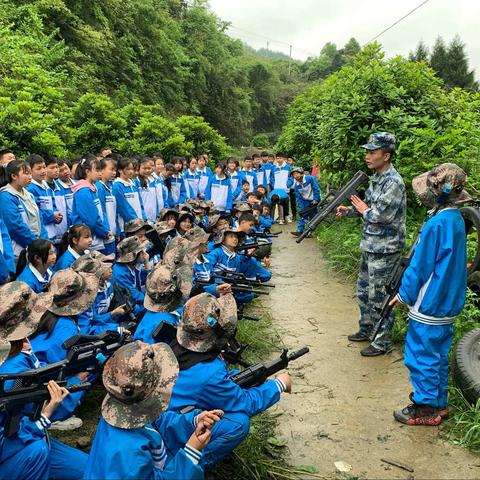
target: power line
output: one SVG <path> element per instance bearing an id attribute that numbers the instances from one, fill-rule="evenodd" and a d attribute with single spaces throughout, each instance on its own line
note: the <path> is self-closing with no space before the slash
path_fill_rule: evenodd
<path id="1" fill-rule="evenodd" d="M 430 1 L 431 0 L 425 0 L 420 4 L 410 11 L 405 15 L 377 35 L 369 41 L 366 43 L 368 44 L 379 38 L 382 35 L 398 24 L 409 16 L 424 5 Z"/>

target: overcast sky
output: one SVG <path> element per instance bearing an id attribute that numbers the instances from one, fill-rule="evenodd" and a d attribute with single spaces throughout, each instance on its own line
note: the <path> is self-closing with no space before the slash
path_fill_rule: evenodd
<path id="1" fill-rule="evenodd" d="M 270 49 L 282 51 L 288 54 L 290 43 L 293 47 L 293 58 L 303 59 L 317 54 L 326 42 L 331 41 L 340 48 L 353 36 L 363 45 L 422 2 L 422 0 L 319 0 L 209 0 L 210 7 L 221 18 L 232 23 L 229 34 L 246 42 L 256 48 L 267 47 L 267 36 L 270 40 Z M 471 67 L 476 70 L 476 77 L 480 79 L 480 0 L 431 0 L 378 39 L 390 57 L 398 54 L 405 55 L 417 45 L 421 38 L 428 46 L 432 46 L 439 34 L 448 42 L 458 33 L 466 45 Z"/>

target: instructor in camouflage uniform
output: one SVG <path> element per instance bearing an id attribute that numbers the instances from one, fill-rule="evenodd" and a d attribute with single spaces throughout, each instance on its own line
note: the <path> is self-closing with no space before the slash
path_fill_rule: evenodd
<path id="1" fill-rule="evenodd" d="M 373 334 L 380 319 L 380 313 L 386 294 L 385 285 L 394 266 L 398 260 L 405 245 L 406 194 L 403 180 L 392 164 L 392 159 L 396 145 L 396 139 L 393 134 L 385 132 L 376 132 L 370 136 L 369 142 L 361 147 L 366 150 L 365 160 L 368 168 L 375 171 L 365 195 L 365 202 L 357 196 L 351 196 L 352 207 L 339 206 L 337 210 L 337 216 L 362 216 L 364 222 L 360 246 L 362 252 L 357 287 L 357 293 L 360 311 L 359 329 L 357 333 L 348 336 L 349 341 L 362 342 L 371 341 L 370 345 L 361 351 L 362 356 L 377 356 L 386 353 L 390 347 L 393 322 L 393 312 L 384 323 L 373 339 Z"/>

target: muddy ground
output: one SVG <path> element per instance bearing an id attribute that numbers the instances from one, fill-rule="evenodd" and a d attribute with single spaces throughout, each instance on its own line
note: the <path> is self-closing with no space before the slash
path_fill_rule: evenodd
<path id="1" fill-rule="evenodd" d="M 480 457 L 442 439 L 442 429 L 435 427 L 412 427 L 402 426 L 393 420 L 392 411 L 407 404 L 410 390 L 407 371 L 403 364 L 401 348 L 397 348 L 390 355 L 373 358 L 362 358 L 358 352 L 366 345 L 347 342 L 347 335 L 356 331 L 358 316 L 353 286 L 330 272 L 314 239 L 307 239 L 298 246 L 288 232 L 293 229 L 288 225 L 283 228 L 284 233 L 274 242 L 273 263 L 273 277 L 276 287 L 261 303 L 272 315 L 274 327 L 278 329 L 285 345 L 293 349 L 307 344 L 312 351 L 289 368 L 293 376 L 294 394 L 282 396 L 282 401 L 272 410 L 283 414 L 279 419 L 278 436 L 287 441 L 292 465 L 313 465 L 324 475 L 333 476 L 335 471 L 334 461 L 343 461 L 353 466 L 346 478 L 364 477 L 371 479 L 407 479 L 411 474 L 416 479 L 480 479 Z M 414 467 L 414 474 L 382 462 L 382 458 L 392 459 Z"/>

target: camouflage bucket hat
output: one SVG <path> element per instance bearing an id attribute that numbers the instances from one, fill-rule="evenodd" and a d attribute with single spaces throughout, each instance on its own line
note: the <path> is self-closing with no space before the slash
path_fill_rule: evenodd
<path id="1" fill-rule="evenodd" d="M 251 205 L 245 202 L 240 202 L 242 203 L 238 203 L 234 208 L 235 211 L 240 212 L 251 212 L 252 210 L 252 209 Z"/>
<path id="2" fill-rule="evenodd" d="M 174 310 L 181 305 L 184 297 L 181 288 L 182 279 L 178 273 L 167 266 L 162 264 L 157 264 L 147 277 L 146 284 L 146 294 L 144 300 L 144 305 L 147 310 L 155 312 L 169 312 Z"/>
<path id="3" fill-rule="evenodd" d="M 175 215 L 178 219 L 179 214 L 178 210 L 170 208 L 165 208 L 161 210 L 157 216 L 157 219 L 160 221 L 164 221 L 167 214 L 171 213 Z"/>
<path id="4" fill-rule="evenodd" d="M 181 222 L 187 218 L 189 218 L 190 219 L 192 224 L 193 224 L 195 220 L 195 216 L 189 211 L 181 211 L 180 214 L 177 219 L 176 225 L 178 226 L 180 223 Z"/>
<path id="5" fill-rule="evenodd" d="M 143 219 L 137 218 L 126 223 L 124 229 L 125 233 L 134 233 L 143 228 L 148 228 L 149 226 Z"/>
<path id="6" fill-rule="evenodd" d="M 36 330 L 41 318 L 50 306 L 52 302 L 52 294 L 48 293 L 37 295 L 26 283 L 19 281 L 15 281 L 6 284 L 0 288 L 0 342 L 20 340 L 31 335 Z"/>
<path id="7" fill-rule="evenodd" d="M 180 288 L 182 292 L 184 302 L 189 297 L 192 287 L 192 283 L 193 267 L 196 256 L 189 247 L 185 240 L 184 243 L 177 245 L 177 247 L 168 251 L 164 256 L 162 264 L 170 268 L 180 279 Z"/>
<path id="8" fill-rule="evenodd" d="M 106 422 L 115 427 L 125 429 L 134 429 L 143 427 L 161 415 L 168 408 L 173 388 L 177 380 L 179 369 L 177 359 L 168 345 L 160 343 L 150 345 L 139 341 L 135 341 L 120 348 L 112 355 L 105 365 L 102 378 L 105 387 L 108 392 L 102 403 L 102 415 Z"/>
<path id="9" fill-rule="evenodd" d="M 421 202 L 429 208 L 433 208 L 437 203 L 446 204 L 462 204 L 473 199 L 464 189 L 467 181 L 467 176 L 465 172 L 455 164 L 451 163 L 445 163 L 432 168 L 431 170 L 416 177 L 412 181 L 412 187 Z"/>
<path id="10" fill-rule="evenodd" d="M 98 251 L 94 250 L 86 250 L 85 252 L 86 256 L 87 254 L 91 256 L 93 258 L 100 261 L 105 263 L 108 262 L 113 262 L 115 259 L 115 255 L 114 253 L 107 255 L 105 255 Z"/>
<path id="11" fill-rule="evenodd" d="M 375 132 L 370 136 L 367 144 L 362 145 L 362 148 L 369 150 L 376 150 L 381 148 L 390 149 L 394 151 L 396 147 L 396 138 L 394 134 L 386 132 Z"/>
<path id="12" fill-rule="evenodd" d="M 195 207 L 194 212 L 199 213 L 200 211 L 200 209 L 202 209 L 208 212 L 210 210 L 211 206 L 208 202 L 204 201 L 199 201 Z"/>
<path id="13" fill-rule="evenodd" d="M 111 270 L 112 266 L 111 263 L 104 263 L 98 259 L 94 258 L 90 255 L 82 255 L 69 267 L 77 273 L 83 273 L 95 275 L 99 279 L 101 279 L 107 271 Z"/>
<path id="14" fill-rule="evenodd" d="M 293 173 L 298 173 L 303 174 L 305 173 L 303 168 L 299 166 L 297 167 L 292 168 L 291 173 L 290 171 L 290 176 L 293 176 Z"/>
<path id="15" fill-rule="evenodd" d="M 217 245 L 221 244 L 224 240 L 227 233 L 232 233 L 236 234 L 239 240 L 239 245 L 243 244 L 246 238 L 246 234 L 244 232 L 231 228 L 227 228 L 222 230 L 216 235 L 214 239 L 215 245 Z"/>
<path id="16" fill-rule="evenodd" d="M 163 221 L 161 222 L 156 222 L 153 224 L 153 228 L 155 229 L 159 236 L 174 232 L 176 228 L 173 228 L 169 227 L 167 222 Z"/>
<path id="17" fill-rule="evenodd" d="M 95 274 L 80 273 L 70 269 L 58 271 L 51 280 L 49 291 L 53 296 L 53 304 L 47 309 L 51 312 L 58 315 L 68 315 L 66 316 L 77 315 L 83 312 L 92 305 L 98 292 L 99 284 L 99 279 Z"/>
<path id="18" fill-rule="evenodd" d="M 225 344 L 228 339 L 235 333 L 237 322 L 237 307 L 236 302 L 232 294 L 223 295 L 218 299 L 207 293 L 202 293 L 188 300 L 184 307 L 177 331 L 177 340 L 180 345 L 189 350 L 195 352 L 207 352 L 216 349 L 220 350 Z"/>
<path id="19" fill-rule="evenodd" d="M 192 213 L 194 210 L 194 206 L 189 203 L 185 203 L 183 204 L 179 204 L 178 207 L 181 215 L 183 213 L 181 212 L 185 212 Z"/>
<path id="20" fill-rule="evenodd" d="M 193 244 L 194 244 L 194 248 L 197 248 L 199 244 L 207 243 L 209 238 L 209 234 L 208 234 L 201 228 L 197 226 L 194 226 L 193 228 L 185 233 L 184 238 L 186 240 Z"/>
<path id="21" fill-rule="evenodd" d="M 136 258 L 139 253 L 146 250 L 150 245 L 150 241 L 141 241 L 138 236 L 133 236 L 124 239 L 118 244 L 117 249 L 119 253 L 117 260 L 118 263 L 127 263 L 134 262 Z"/>
<path id="22" fill-rule="evenodd" d="M 10 353 L 10 344 L 11 343 L 7 342 L 0 341 L 0 365 L 4 363 Z"/>

